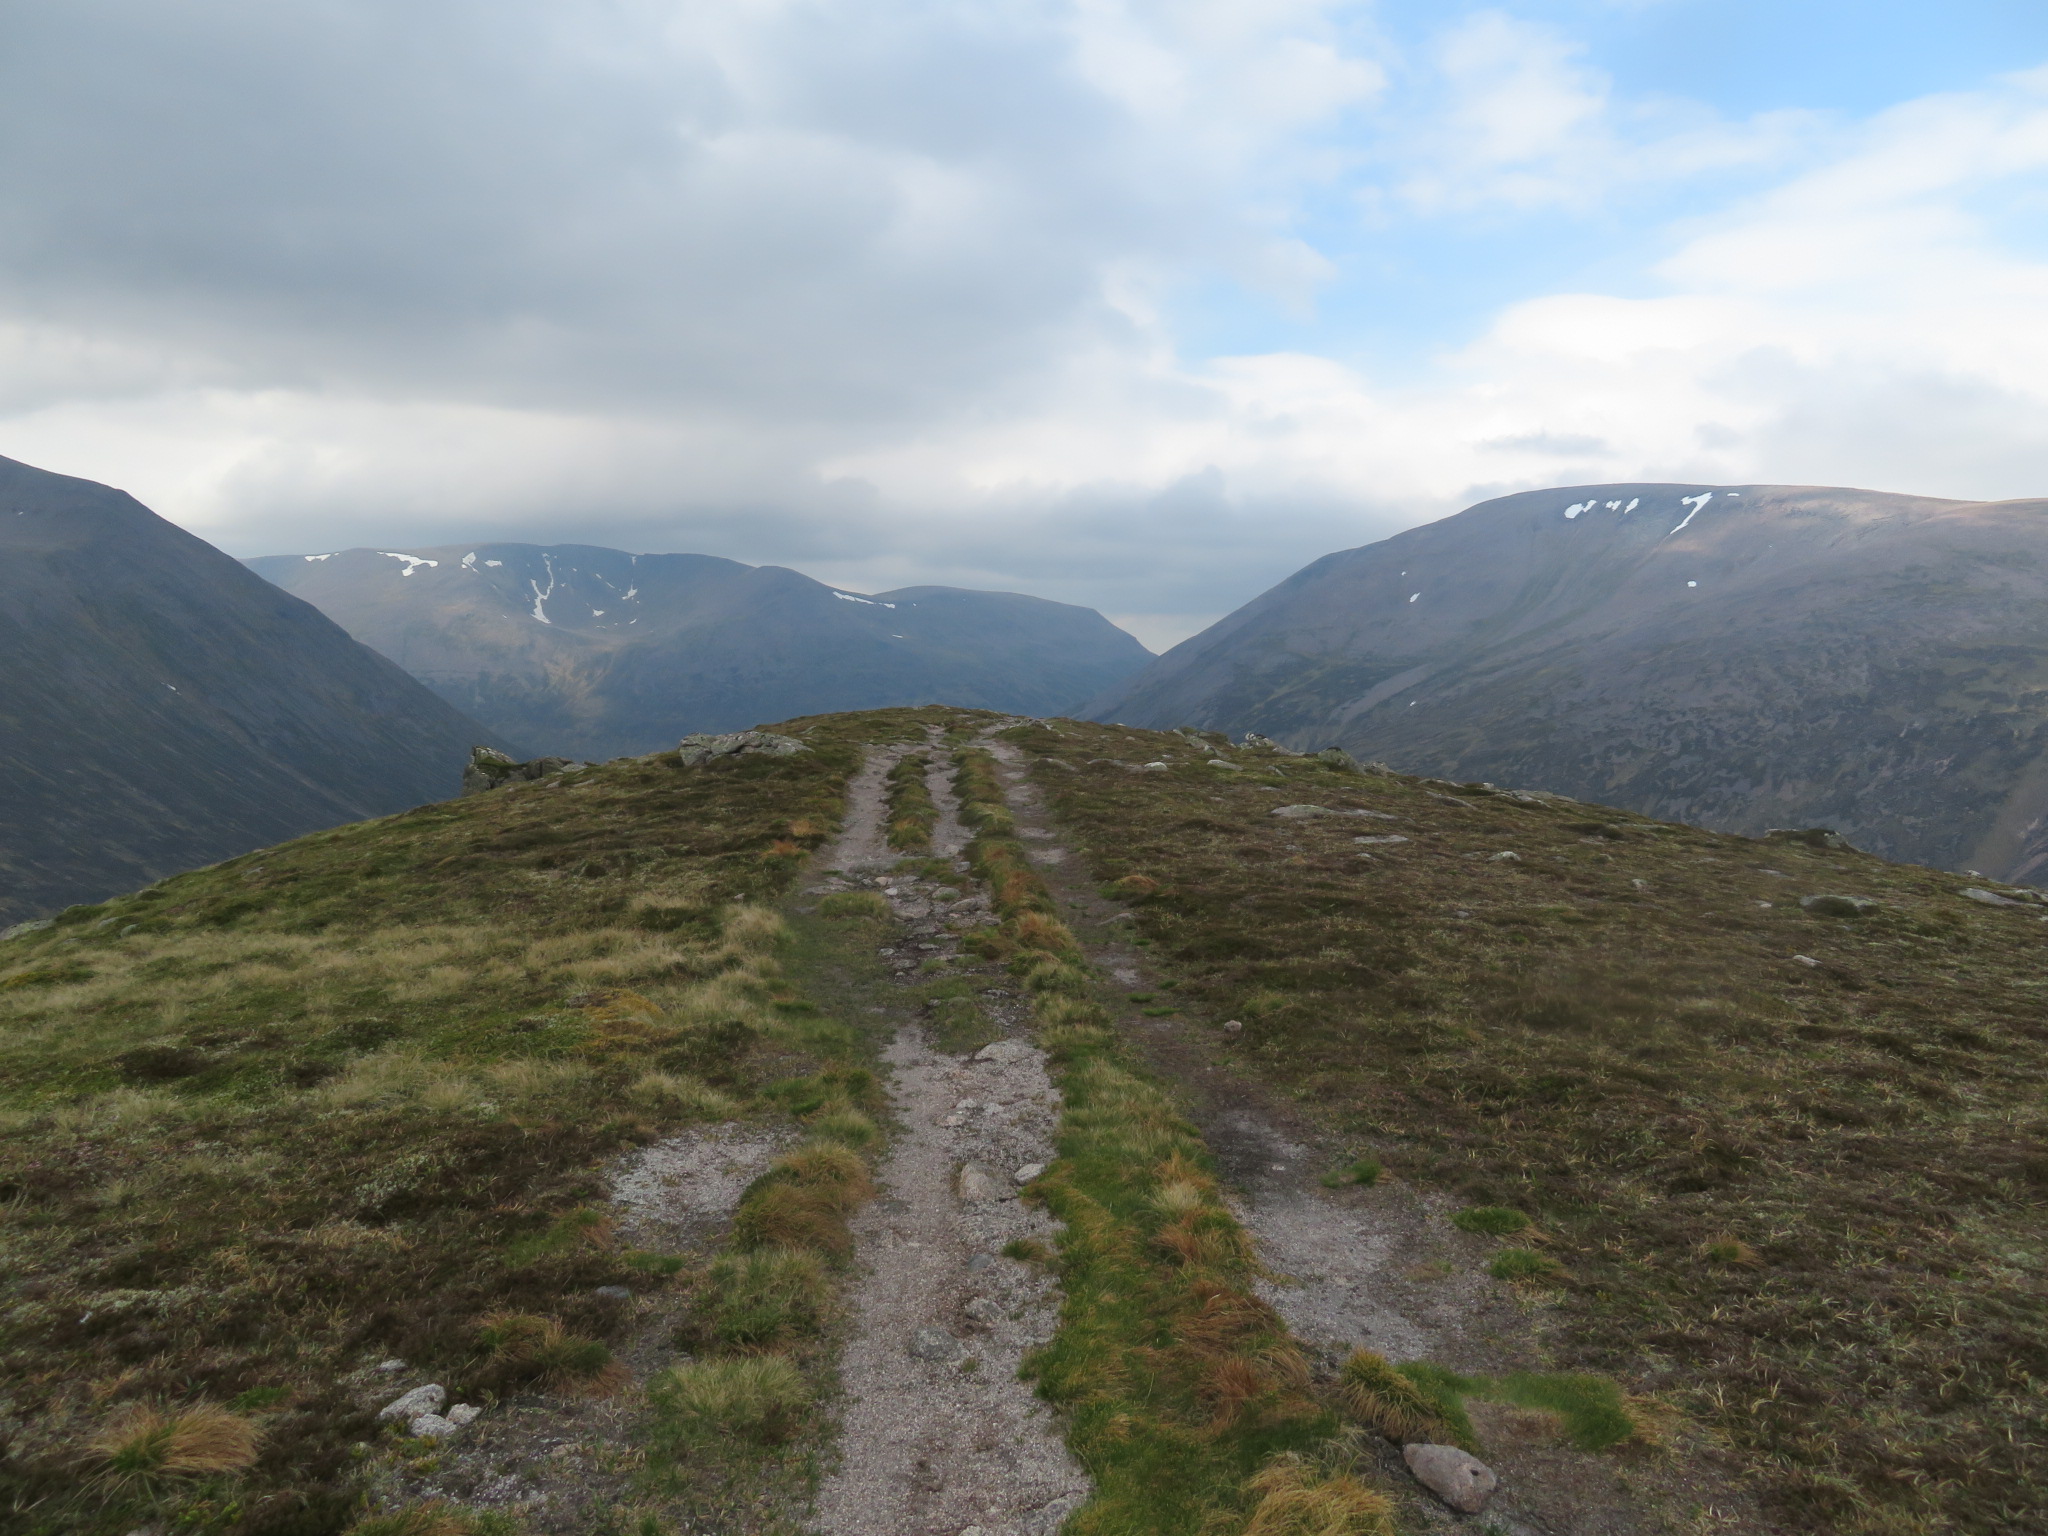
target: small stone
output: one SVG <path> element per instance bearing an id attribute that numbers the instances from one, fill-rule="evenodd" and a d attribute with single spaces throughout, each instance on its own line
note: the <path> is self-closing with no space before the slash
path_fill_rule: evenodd
<path id="1" fill-rule="evenodd" d="M 958 1175 L 957 1186 L 959 1198 L 966 1203 L 984 1202 L 1000 1198 L 1001 1192 L 995 1182 L 986 1171 L 973 1164 L 966 1164 Z"/>
<path id="2" fill-rule="evenodd" d="M 1815 958 L 1801 954 L 1796 954 L 1791 958 L 1796 962 L 1809 967 L 1817 967 L 1822 963 Z"/>
<path id="3" fill-rule="evenodd" d="M 1162 760 L 1141 765 L 1141 771 L 1167 771 L 1170 765 Z"/>
<path id="4" fill-rule="evenodd" d="M 965 1314 L 976 1321 L 986 1324 L 995 1322 L 1001 1318 L 1002 1310 L 999 1304 L 986 1297 L 976 1297 L 969 1300 L 963 1308 Z"/>
<path id="5" fill-rule="evenodd" d="M 1040 1176 L 1044 1172 L 1045 1164 L 1033 1162 L 1020 1166 L 1013 1173 L 1014 1181 L 1020 1185 L 1026 1184 Z"/>
<path id="6" fill-rule="evenodd" d="M 617 1285 L 604 1285 L 596 1288 L 593 1294 L 598 1298 L 623 1302 L 632 1302 L 633 1294 L 628 1287 Z"/>
<path id="7" fill-rule="evenodd" d="M 407 1367 L 407 1363 L 401 1359 L 395 1358 L 390 1358 L 378 1364 L 375 1368 L 380 1373 L 391 1374 L 404 1371 Z"/>
<path id="8" fill-rule="evenodd" d="M 409 1419 L 425 1414 L 438 1414 L 447 1401 L 447 1392 L 441 1384 L 427 1384 L 412 1389 L 389 1403 L 379 1411 L 378 1417 L 381 1422 Z"/>
<path id="9" fill-rule="evenodd" d="M 1211 759 L 1206 761 L 1206 766 L 1224 769 L 1231 771 L 1242 771 L 1239 765 L 1222 759 Z"/>
<path id="10" fill-rule="evenodd" d="M 938 1328 L 925 1327 L 917 1330 L 908 1347 L 908 1351 L 913 1357 L 923 1360 L 936 1362 L 951 1359 L 959 1352 L 959 1344 L 948 1334 Z"/>
<path id="11" fill-rule="evenodd" d="M 1412 1444 L 1403 1447 L 1403 1458 L 1412 1474 L 1453 1509 L 1465 1514 L 1476 1514 L 1483 1510 L 1498 1485 L 1497 1476 L 1483 1463 L 1458 1447 L 1429 1444 Z"/>
<path id="12" fill-rule="evenodd" d="M 1521 856 L 1517 853 L 1512 851 L 1501 851 L 1490 856 L 1489 862 L 1521 862 Z M 1640 887 L 1643 882 L 1635 882 Z"/>
<path id="13" fill-rule="evenodd" d="M 1842 917 L 1857 917 L 1867 915 L 1879 909 L 1879 903 L 1868 898 L 1828 894 L 1818 894 L 1801 898 L 1801 907 L 1818 915 Z"/>
<path id="14" fill-rule="evenodd" d="M 483 1409 L 479 1406 L 467 1404 L 456 1404 L 449 1408 L 445 1416 L 449 1422 L 459 1428 L 467 1425 L 482 1415 Z"/>
<path id="15" fill-rule="evenodd" d="M 1354 844 L 1371 845 L 1390 845 L 1407 843 L 1410 839 L 1405 836 L 1390 834 L 1371 836 L 1358 836 L 1353 838 Z"/>
<path id="16" fill-rule="evenodd" d="M 975 1053 L 974 1061 L 1004 1064 L 1024 1060 L 1032 1055 L 1033 1049 L 1028 1042 L 1018 1039 L 1003 1039 L 986 1046 Z"/>
<path id="17" fill-rule="evenodd" d="M 972 1273 L 978 1273 L 990 1267 L 994 1261 L 992 1256 L 986 1253 L 976 1253 L 969 1258 L 966 1265 L 967 1270 Z"/>
<path id="18" fill-rule="evenodd" d="M 461 1428 L 451 1420 L 436 1413 L 425 1413 L 414 1417 L 409 1423 L 409 1433 L 417 1438 L 438 1440 L 454 1435 Z"/>
<path id="19" fill-rule="evenodd" d="M 1233 1033 L 1237 1033 L 1242 1031 L 1244 1027 L 1241 1021 L 1231 1020 L 1225 1022 L 1221 1028 L 1226 1032 Z"/>

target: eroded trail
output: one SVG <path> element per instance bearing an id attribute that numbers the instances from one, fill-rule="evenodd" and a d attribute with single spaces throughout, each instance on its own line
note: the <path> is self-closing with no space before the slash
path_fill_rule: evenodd
<path id="1" fill-rule="evenodd" d="M 1140 1011 L 1134 1000 L 1121 1010 L 1124 1030 L 1141 1043 L 1152 1066 L 1180 1087 L 1270 1273 L 1258 1293 L 1329 1368 L 1360 1347 L 1397 1362 L 1424 1359 L 1472 1373 L 1546 1367 L 1527 1302 L 1482 1278 L 1483 1243 L 1451 1226 L 1455 1199 L 1396 1179 L 1368 1188 L 1326 1189 L 1320 1176 L 1357 1153 L 1329 1141 L 1232 1069 L 1186 1024 Z M 1628 1536 L 1644 1532 L 1753 1530 L 1754 1509 L 1726 1479 L 1690 1460 L 1662 1460 L 1655 1466 L 1577 1453 L 1558 1441 L 1551 1420 L 1474 1401 L 1469 1406 L 1502 1487 L 1483 1515 L 1464 1517 L 1418 1491 L 1413 1511 L 1433 1527 L 1482 1529 L 1515 1536 Z M 989 734 L 1020 837 L 1092 961 L 1127 991 L 1149 998 L 1160 985 L 1143 951 L 1130 941 L 1130 913 L 1098 893 L 1060 838 L 1022 750 Z M 1408 1482 L 1398 1450 L 1382 1445 L 1382 1470 L 1392 1486 Z"/>
<path id="2" fill-rule="evenodd" d="M 917 1024 L 900 1029 L 886 1052 L 899 1131 L 877 1176 L 883 1194 L 854 1221 L 861 1274 L 851 1295 L 852 1331 L 839 1368 L 846 1395 L 838 1462 L 821 1491 L 812 1526 L 832 1536 L 1049 1536 L 1087 1496 L 1087 1477 L 1068 1455 L 1051 1412 L 1016 1375 L 1025 1353 L 1051 1336 L 1057 1314 L 1057 1288 L 1040 1267 L 1003 1256 L 1003 1246 L 1018 1239 L 1052 1240 L 1054 1223 L 1017 1199 L 1018 1174 L 1050 1161 L 1058 1103 L 1041 1054 L 1021 1033 L 1023 1010 L 991 973 L 979 1003 L 1003 1037 L 968 1055 L 935 1050 Z M 889 874 L 897 860 L 886 844 L 885 776 L 903 749 L 878 751 L 853 786 L 841 836 L 820 861 L 830 873 L 811 893 L 878 890 L 905 932 L 884 954 L 908 986 L 928 961 L 958 955 L 958 929 L 989 920 L 987 899 L 968 893 L 958 851 L 966 843 L 944 758 L 936 750 L 925 781 L 939 812 L 932 850 L 955 865 L 953 881 Z"/>

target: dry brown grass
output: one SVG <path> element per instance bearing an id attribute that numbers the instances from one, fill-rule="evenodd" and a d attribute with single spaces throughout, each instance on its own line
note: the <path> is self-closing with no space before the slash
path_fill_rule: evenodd
<path id="1" fill-rule="evenodd" d="M 1414 1382 L 1394 1369 L 1383 1357 L 1371 1351 L 1357 1350 L 1349 1357 L 1340 1372 L 1333 1395 L 1347 1414 L 1398 1444 L 1438 1441 L 1455 1442 L 1456 1430 L 1443 1417 L 1436 1403 Z"/>
<path id="2" fill-rule="evenodd" d="M 170 1407 L 136 1403 L 121 1409 L 93 1439 L 88 1450 L 106 1475 L 119 1479 L 146 1479 L 158 1476 L 200 1475 L 241 1471 L 255 1464 L 263 1434 L 252 1421 L 217 1406 Z"/>
<path id="3" fill-rule="evenodd" d="M 1253 1478 L 1251 1486 L 1260 1499 L 1244 1529 L 1244 1536 L 1396 1536 L 1395 1508 L 1386 1497 L 1346 1474 L 1326 1472 L 1300 1456 L 1290 1454 L 1275 1458 Z"/>

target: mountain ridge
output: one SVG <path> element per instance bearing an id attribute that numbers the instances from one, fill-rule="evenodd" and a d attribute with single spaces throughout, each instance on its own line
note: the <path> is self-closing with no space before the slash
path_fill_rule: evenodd
<path id="1" fill-rule="evenodd" d="M 0 819 L 0 923 L 15 921 L 324 827 L 387 813 L 453 792 L 471 744 L 504 745 L 303 603 L 114 488 L 0 458 L 0 650 L 11 662 L 0 682 L 0 772 L 10 787 Z"/>
<path id="2" fill-rule="evenodd" d="M 1555 488 L 1496 498 L 1439 521 L 1314 562 L 1085 708 L 1091 718 L 1257 731 L 1299 746 L 1335 743 L 1417 773 L 1525 785 L 1733 831 L 1826 822 L 1889 857 L 2035 879 L 2048 865 L 2048 502 L 1980 503 L 1839 488 L 1668 482 Z"/>
<path id="3" fill-rule="evenodd" d="M 357 638 L 404 667 L 455 706 L 541 751 L 597 760 L 658 750 L 688 732 L 734 730 L 777 718 L 855 708 L 945 703 L 1025 713 L 1068 710 L 1151 659 L 1144 646 L 1092 610 L 1019 594 L 919 585 L 881 594 L 851 593 L 793 570 L 692 554 L 632 554 L 596 546 L 486 543 L 397 550 L 364 549 L 249 559 L 251 570 L 314 603 Z"/>

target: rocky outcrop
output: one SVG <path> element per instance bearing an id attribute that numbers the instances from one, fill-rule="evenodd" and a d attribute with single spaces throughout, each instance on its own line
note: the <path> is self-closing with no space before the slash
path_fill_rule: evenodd
<path id="1" fill-rule="evenodd" d="M 523 762 L 517 761 L 507 754 L 485 746 L 472 747 L 471 759 L 462 776 L 462 794 L 471 795 L 523 782 L 530 782 L 585 766 L 573 760 L 559 757 L 543 757 Z"/>
<path id="2" fill-rule="evenodd" d="M 723 734 L 695 734 L 684 737 L 677 748 L 679 766 L 692 767 L 715 760 L 753 754 L 773 756 L 787 756 L 810 751 L 809 747 L 797 739 L 768 732 L 750 730 Z"/>

